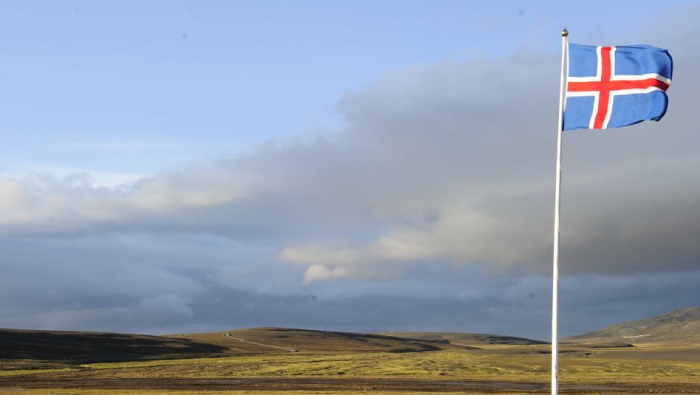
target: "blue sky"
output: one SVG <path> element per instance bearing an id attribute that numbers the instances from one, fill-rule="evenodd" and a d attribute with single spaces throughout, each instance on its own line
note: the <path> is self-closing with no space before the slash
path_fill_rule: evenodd
<path id="1" fill-rule="evenodd" d="M 699 60 L 698 1 L 533 2 L 387 1 L 26 1 L 0 3 L 0 260 L 0 327 L 173 333 L 255 326 L 287 326 L 359 331 L 430 330 L 493 332 L 547 339 L 548 335 L 554 148 L 561 28 L 569 28 L 572 42 L 607 45 L 644 43 L 668 48 L 677 61 L 666 119 L 608 133 L 579 132 L 566 135 L 562 223 L 562 333 L 576 334 L 625 319 L 641 318 L 697 303 L 700 288 L 699 201 L 700 140 L 693 125 L 700 123 L 694 103 L 698 85 L 689 70 Z"/>

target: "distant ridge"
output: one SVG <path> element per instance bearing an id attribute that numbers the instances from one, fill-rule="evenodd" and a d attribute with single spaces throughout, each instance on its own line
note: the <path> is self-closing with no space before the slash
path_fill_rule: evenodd
<path id="1" fill-rule="evenodd" d="M 609 326 L 601 330 L 567 338 L 566 342 L 583 342 L 587 343 L 604 342 L 646 343 L 661 342 L 681 342 L 700 343 L 700 307 L 690 307 L 672 311 L 663 315 L 640 320 L 626 322 Z"/>
<path id="2" fill-rule="evenodd" d="M 410 339 L 415 339 L 461 346 L 498 345 L 525 345 L 548 344 L 545 342 L 524 338 L 509 336 L 475 333 L 445 332 L 385 332 L 379 334 Z"/>

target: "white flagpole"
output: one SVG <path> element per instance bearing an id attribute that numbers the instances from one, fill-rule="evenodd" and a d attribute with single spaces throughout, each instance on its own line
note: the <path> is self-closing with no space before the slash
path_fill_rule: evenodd
<path id="1" fill-rule="evenodd" d="M 553 256 L 552 321 L 551 360 L 552 361 L 551 394 L 554 395 L 558 394 L 558 311 L 559 275 L 558 267 L 559 249 L 560 205 L 561 168 L 562 156 L 562 137 L 565 94 L 566 70 L 566 62 L 568 47 L 568 32 L 565 28 L 562 32 L 562 60 L 561 65 L 559 109 L 557 144 L 557 157 L 556 170 L 555 193 L 554 230 Z"/>

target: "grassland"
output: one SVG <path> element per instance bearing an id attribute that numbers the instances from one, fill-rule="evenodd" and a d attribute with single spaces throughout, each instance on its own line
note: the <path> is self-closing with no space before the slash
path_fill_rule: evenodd
<path id="1" fill-rule="evenodd" d="M 0 361 L 0 393 L 55 394 L 183 394 L 187 393 L 210 394 L 355 394 L 360 393 L 407 394 L 433 393 L 514 394 L 536 394 L 548 392 L 550 354 L 547 344 L 462 344 L 386 336 L 267 328 L 248 330 L 173 336 L 156 343 L 159 353 L 153 359 L 146 353 L 137 353 L 131 359 L 115 361 L 105 354 L 103 361 L 96 361 L 93 354 L 86 360 L 57 359 L 55 354 L 43 359 L 11 358 Z M 700 393 L 700 346 L 696 343 L 667 343 L 638 343 L 631 347 L 604 347 L 588 344 L 563 346 L 560 377 L 563 394 L 583 394 Z M 182 352 L 183 348 L 193 352 L 186 358 Z M 150 337 L 144 346 L 155 346 Z"/>

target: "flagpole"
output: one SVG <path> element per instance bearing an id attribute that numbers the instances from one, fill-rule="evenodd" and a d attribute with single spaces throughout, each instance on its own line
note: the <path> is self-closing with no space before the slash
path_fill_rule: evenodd
<path id="1" fill-rule="evenodd" d="M 568 46 L 568 32 L 565 28 L 561 33 L 562 37 L 562 54 L 560 84 L 559 110 L 557 138 L 557 157 L 556 170 L 555 193 L 554 228 L 553 257 L 552 317 L 552 325 L 551 358 L 552 364 L 551 375 L 551 395 L 558 395 L 558 361 L 559 357 L 558 346 L 558 310 L 559 276 L 558 266 L 559 254 L 560 202 L 561 171 L 562 153 L 562 138 L 565 95 L 566 61 Z"/>

